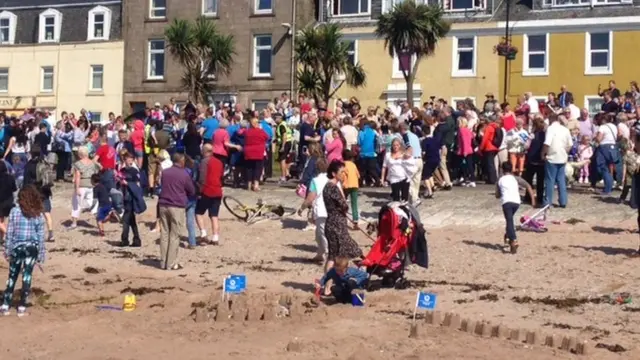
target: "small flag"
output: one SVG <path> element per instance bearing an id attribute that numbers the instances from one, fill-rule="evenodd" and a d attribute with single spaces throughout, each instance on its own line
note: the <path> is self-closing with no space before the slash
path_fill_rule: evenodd
<path id="1" fill-rule="evenodd" d="M 437 295 L 433 293 L 422 292 L 418 291 L 416 297 L 416 303 L 414 308 L 413 321 L 415 321 L 418 309 L 430 310 L 431 311 L 435 309 L 437 299 Z"/>

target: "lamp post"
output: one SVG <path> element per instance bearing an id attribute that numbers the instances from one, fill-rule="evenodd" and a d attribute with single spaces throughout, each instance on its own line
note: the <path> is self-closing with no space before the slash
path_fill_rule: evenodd
<path id="1" fill-rule="evenodd" d="M 503 101 L 507 103 L 507 98 L 509 82 L 509 77 L 510 71 L 509 73 L 510 61 L 507 55 L 504 58 L 504 72 L 503 97 Z M 505 43 L 510 45 L 510 8 L 511 0 L 506 0 L 506 8 L 505 31 Z"/>

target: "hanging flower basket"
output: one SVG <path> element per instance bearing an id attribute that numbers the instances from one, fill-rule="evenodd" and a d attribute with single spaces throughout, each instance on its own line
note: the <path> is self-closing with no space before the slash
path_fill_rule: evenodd
<path id="1" fill-rule="evenodd" d="M 504 41 L 494 46 L 494 53 L 498 53 L 498 56 L 502 56 L 509 60 L 514 60 L 518 51 L 517 47 L 513 46 L 508 42 Z"/>

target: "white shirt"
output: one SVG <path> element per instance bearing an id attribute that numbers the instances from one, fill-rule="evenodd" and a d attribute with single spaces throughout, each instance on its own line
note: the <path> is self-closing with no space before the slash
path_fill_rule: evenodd
<path id="1" fill-rule="evenodd" d="M 530 113 L 532 114 L 536 114 L 540 113 L 539 106 L 539 104 L 537 100 L 533 98 L 530 98 L 526 101 L 530 108 Z"/>
<path id="2" fill-rule="evenodd" d="M 507 134 L 504 128 L 500 128 L 500 129 L 502 132 L 502 140 L 501 144 L 499 148 L 499 151 L 508 149 L 507 148 Z"/>
<path id="3" fill-rule="evenodd" d="M 608 123 L 603 125 L 599 126 L 597 132 L 603 134 L 602 141 L 600 141 L 600 145 L 615 145 L 618 133 L 618 128 L 612 124 Z"/>
<path id="4" fill-rule="evenodd" d="M 165 159 L 160 163 L 162 171 L 163 170 L 165 170 L 173 166 L 173 164 L 171 160 L 169 159 Z"/>
<path id="5" fill-rule="evenodd" d="M 316 197 L 312 204 L 314 213 L 317 218 L 325 218 L 328 216 L 323 197 L 323 191 L 325 187 L 329 180 L 326 173 L 321 173 L 312 180 L 311 189 L 313 189 L 316 194 Z"/>
<path id="6" fill-rule="evenodd" d="M 564 126 L 557 121 L 555 121 L 546 130 L 544 146 L 545 144 L 549 147 L 547 152 L 546 159 L 549 163 L 556 164 L 564 164 L 567 162 L 568 158 L 567 150 L 571 148 L 573 144 L 570 132 L 567 127 Z"/>
<path id="7" fill-rule="evenodd" d="M 626 124 L 622 122 L 618 124 L 618 131 L 621 136 L 627 139 L 630 139 L 630 130 L 627 124 Z"/>
<path id="8" fill-rule="evenodd" d="M 393 159 L 389 150 L 385 156 L 383 166 L 387 170 L 386 179 L 390 184 L 394 184 L 409 179 L 413 175 L 415 164 L 416 159 L 412 158 L 407 159 L 401 158 L 397 159 Z"/>
<path id="9" fill-rule="evenodd" d="M 343 125 L 340 130 L 344 137 L 346 142 L 346 147 L 347 149 L 351 149 L 353 145 L 357 145 L 358 141 L 358 130 L 352 125 Z"/>
<path id="10" fill-rule="evenodd" d="M 581 114 L 580 108 L 573 104 L 569 104 L 570 114 L 570 119 L 579 119 Z"/>
<path id="11" fill-rule="evenodd" d="M 287 125 L 291 127 L 295 127 L 299 125 L 300 123 L 300 116 L 298 115 L 291 115 L 287 120 Z"/>
<path id="12" fill-rule="evenodd" d="M 501 177 L 498 182 L 497 186 L 499 190 L 500 194 L 501 204 L 511 203 L 520 204 L 521 202 L 518 179 L 512 174 L 508 174 Z"/>

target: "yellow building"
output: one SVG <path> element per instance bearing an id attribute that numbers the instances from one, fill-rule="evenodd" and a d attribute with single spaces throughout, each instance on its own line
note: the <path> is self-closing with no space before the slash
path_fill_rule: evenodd
<path id="1" fill-rule="evenodd" d="M 525 92 L 530 92 L 538 99 L 545 99 L 549 92 L 559 93 L 562 85 L 566 85 L 568 90 L 573 94 L 575 106 L 588 108 L 591 113 L 599 111 L 603 100 L 598 94 L 598 88 L 607 89 L 609 80 L 615 80 L 622 94 L 628 89 L 630 81 L 636 80 L 640 81 L 640 69 L 635 55 L 640 41 L 640 16 L 628 16 L 624 17 L 575 18 L 551 20 L 533 20 L 517 21 L 511 24 L 512 44 L 519 49 L 516 59 L 509 62 L 506 73 L 504 58 L 499 59 L 499 98 L 502 98 L 505 87 L 508 100 L 513 103 Z M 504 31 L 506 24 L 501 21 L 497 26 Z"/>
<path id="2" fill-rule="evenodd" d="M 493 52 L 493 47 L 499 40 L 497 22 L 485 23 L 453 24 L 447 38 L 441 39 L 433 56 L 423 59 L 419 65 L 414 86 L 414 105 L 419 106 L 430 100 L 430 97 L 443 98 L 452 104 L 461 99 L 472 98 L 477 103 L 483 103 L 487 92 L 495 93 L 499 90 L 498 58 Z M 406 86 L 397 57 L 391 58 L 384 46 L 384 41 L 375 36 L 373 27 L 343 28 L 344 41 L 352 42 L 353 61 L 362 65 L 367 73 L 367 82 L 364 88 L 354 89 L 344 85 L 337 93 L 337 98 L 348 98 L 355 95 L 365 107 L 370 105 L 384 107 L 392 105 L 395 101 L 406 99 Z"/>
<path id="3" fill-rule="evenodd" d="M 124 44 L 121 34 L 121 2 L 59 0 L 54 2 L 46 2 L 34 0 L 23 0 L 12 2 L 4 2 L 0 7 L 0 111 L 20 115 L 25 108 L 35 107 L 49 110 L 57 119 L 62 111 L 78 113 L 82 108 L 92 113 L 92 121 L 106 119 L 109 112 L 119 114 L 122 110 L 124 55 Z"/>
<path id="4" fill-rule="evenodd" d="M 78 113 L 83 108 L 92 113 L 94 119 L 99 118 L 106 119 L 108 113 L 112 111 L 119 114 L 122 106 L 124 45 L 122 41 L 114 42 L 29 46 L 14 46 L 3 49 L 0 59 L 0 111 L 15 112 L 21 113 L 22 109 L 32 107 L 48 109 L 58 115 L 63 111 Z"/>

